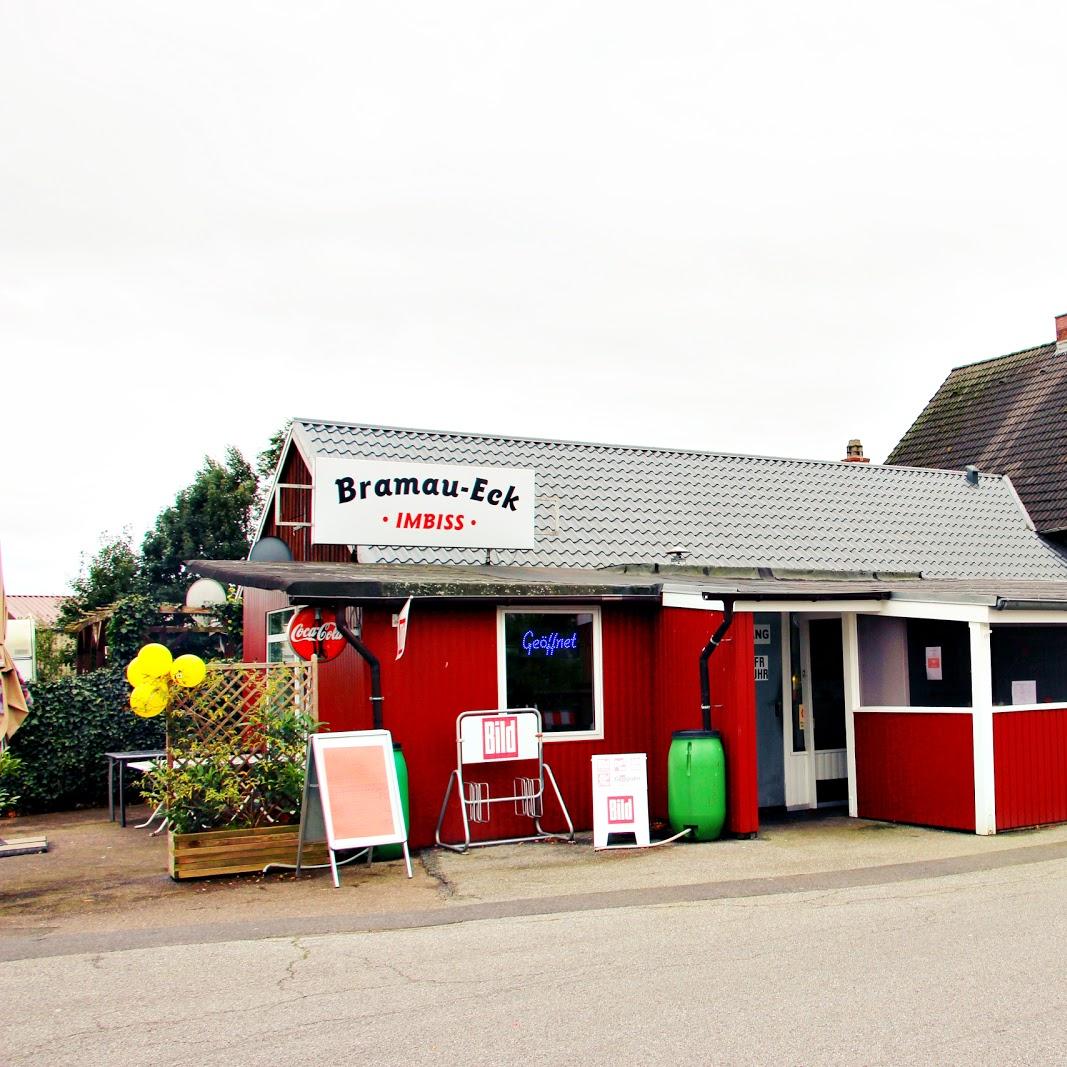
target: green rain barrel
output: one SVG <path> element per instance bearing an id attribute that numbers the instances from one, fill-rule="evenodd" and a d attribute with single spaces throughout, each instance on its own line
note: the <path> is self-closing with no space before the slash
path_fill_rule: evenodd
<path id="1" fill-rule="evenodd" d="M 406 761 L 399 743 L 393 742 L 393 752 L 406 831 L 410 832 L 409 801 L 409 779 Z M 403 854 L 402 846 L 398 844 L 376 846 L 372 854 L 375 860 L 390 860 L 402 858 Z"/>
<path id="2" fill-rule="evenodd" d="M 726 805 L 724 752 L 720 734 L 715 731 L 690 730 L 673 732 L 668 757 L 668 808 L 670 825 L 675 833 L 691 827 L 691 839 L 702 841 L 714 840 L 720 836 L 724 822 Z"/>

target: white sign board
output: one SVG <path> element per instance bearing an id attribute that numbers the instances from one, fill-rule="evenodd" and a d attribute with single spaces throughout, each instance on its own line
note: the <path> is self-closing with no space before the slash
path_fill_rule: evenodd
<path id="1" fill-rule="evenodd" d="M 501 710 L 463 715 L 460 726 L 461 758 L 464 764 L 502 762 L 520 760 L 534 760 L 538 758 L 538 717 L 536 712 L 528 710 Z"/>
<path id="2" fill-rule="evenodd" d="M 764 654 L 756 654 L 754 658 L 754 677 L 756 682 L 765 682 L 769 680 L 769 656 Z"/>
<path id="3" fill-rule="evenodd" d="M 594 848 L 607 848 L 610 834 L 633 834 L 635 843 L 640 846 L 650 846 L 647 792 L 647 757 L 645 753 L 596 755 L 592 757 L 593 808 L 594 816 Z"/>
<path id="4" fill-rule="evenodd" d="M 359 544 L 493 548 L 530 548 L 535 546 L 535 471 L 501 467 L 481 467 L 355 459 L 325 456 L 315 459 L 312 511 L 312 542 L 319 544 Z"/>
<path id="5" fill-rule="evenodd" d="M 771 628 L 771 623 L 755 623 L 753 628 L 754 630 L 754 644 L 770 644 L 772 639 Z"/>
<path id="6" fill-rule="evenodd" d="M 327 843 L 332 851 L 406 842 L 407 838 L 390 732 L 386 730 L 373 730 L 312 735 L 309 773 L 318 788 Z"/>

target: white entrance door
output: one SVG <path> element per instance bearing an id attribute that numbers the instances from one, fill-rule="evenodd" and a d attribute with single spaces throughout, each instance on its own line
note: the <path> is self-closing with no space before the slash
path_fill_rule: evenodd
<path id="1" fill-rule="evenodd" d="M 783 704 L 792 714 L 783 716 L 786 806 L 791 809 L 814 808 L 821 803 L 847 802 L 847 754 L 845 736 L 844 666 L 840 616 L 800 616 L 785 614 L 783 618 L 783 633 L 790 634 L 790 641 L 783 640 Z"/>

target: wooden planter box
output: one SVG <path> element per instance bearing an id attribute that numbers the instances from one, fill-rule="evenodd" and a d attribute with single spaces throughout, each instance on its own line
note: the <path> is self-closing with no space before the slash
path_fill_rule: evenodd
<path id="1" fill-rule="evenodd" d="M 169 875 L 176 880 L 243 873 L 258 873 L 269 863 L 295 864 L 299 832 L 298 824 L 169 835 Z M 325 843 L 305 845 L 303 862 L 310 865 L 328 863 L 328 853 Z"/>

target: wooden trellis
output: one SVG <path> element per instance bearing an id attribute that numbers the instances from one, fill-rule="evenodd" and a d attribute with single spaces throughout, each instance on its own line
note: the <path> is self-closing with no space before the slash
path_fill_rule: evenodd
<path id="1" fill-rule="evenodd" d="M 317 661 L 291 663 L 209 663 L 204 681 L 196 688 L 173 691 L 167 715 L 167 767 L 155 774 L 164 813 L 184 829 L 219 829 L 232 825 L 255 827 L 284 822 L 295 814 L 294 808 L 278 801 L 279 796 L 294 796 L 298 812 L 306 738 L 306 720 L 291 721 L 294 712 L 318 721 Z M 294 786 L 294 772 L 300 779 Z"/>
<path id="2" fill-rule="evenodd" d="M 168 751 L 173 739 L 209 745 L 228 739 L 239 739 L 250 749 L 245 755 L 250 758 L 256 753 L 255 724 L 268 716 L 296 710 L 318 720 L 318 697 L 317 658 L 309 662 L 283 663 L 209 663 L 204 683 L 192 689 L 182 689 L 172 699 L 168 721 Z"/>

